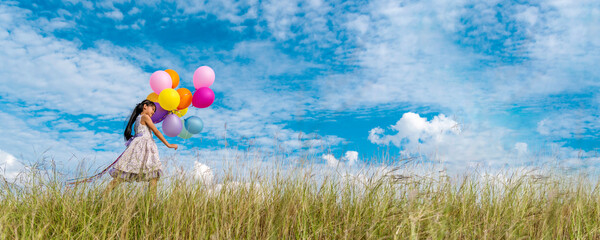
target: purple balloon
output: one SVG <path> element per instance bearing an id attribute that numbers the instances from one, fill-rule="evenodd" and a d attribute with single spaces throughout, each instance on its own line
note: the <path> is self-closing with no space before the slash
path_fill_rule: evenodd
<path id="1" fill-rule="evenodd" d="M 155 102 L 156 108 L 155 112 L 152 116 L 151 119 L 155 124 L 160 122 L 163 121 L 168 113 L 168 111 L 162 108 L 158 102 Z"/>
<path id="2" fill-rule="evenodd" d="M 209 88 L 207 87 L 202 87 L 197 89 L 193 95 L 192 99 L 192 103 L 194 107 L 201 108 L 205 108 L 209 106 L 214 102 L 215 96 L 214 92 Z"/>
<path id="3" fill-rule="evenodd" d="M 171 137 L 175 137 L 180 134 L 181 131 L 183 126 L 181 119 L 176 115 L 174 114 L 169 114 L 165 119 L 162 124 L 163 131 L 167 136 Z"/>

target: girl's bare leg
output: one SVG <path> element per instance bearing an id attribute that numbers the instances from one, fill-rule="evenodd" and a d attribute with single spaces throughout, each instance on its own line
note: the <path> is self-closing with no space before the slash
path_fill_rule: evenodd
<path id="1" fill-rule="evenodd" d="M 157 185 L 158 179 L 156 178 L 149 180 L 149 190 L 151 194 L 151 196 L 154 202 L 156 202 L 157 192 Z"/>
<path id="2" fill-rule="evenodd" d="M 123 181 L 117 178 L 113 178 L 112 180 L 106 188 L 102 194 L 103 197 L 108 197 L 108 194 L 110 194 L 112 190 L 122 182 Z"/>

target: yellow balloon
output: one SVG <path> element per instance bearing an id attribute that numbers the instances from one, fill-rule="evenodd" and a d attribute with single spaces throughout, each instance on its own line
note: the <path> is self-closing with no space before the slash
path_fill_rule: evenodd
<path id="1" fill-rule="evenodd" d="M 188 109 L 189 108 L 184 108 L 186 109 L 183 109 L 175 111 L 175 113 L 178 117 L 182 117 L 187 113 Z"/>
<path id="2" fill-rule="evenodd" d="M 158 101 L 162 108 L 168 111 L 175 110 L 178 106 L 180 102 L 180 98 L 179 94 L 176 90 L 169 88 L 162 90 L 160 94 L 159 93 Z"/>
<path id="3" fill-rule="evenodd" d="M 157 94 L 153 92 L 149 94 L 146 99 L 151 101 L 154 102 L 158 102 L 158 96 L 159 98 L 158 94 Z"/>

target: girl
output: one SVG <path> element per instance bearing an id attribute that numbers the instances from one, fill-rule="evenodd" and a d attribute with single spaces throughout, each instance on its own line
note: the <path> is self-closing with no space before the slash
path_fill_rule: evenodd
<path id="1" fill-rule="evenodd" d="M 124 181 L 128 182 L 135 181 L 149 181 L 149 190 L 152 192 L 152 198 L 156 199 L 156 188 L 157 182 L 162 174 L 162 166 L 159 159 L 157 147 L 153 139 L 151 131 L 169 148 L 177 150 L 178 146 L 175 144 L 169 144 L 160 131 L 158 131 L 151 118 L 154 113 L 156 108 L 154 103 L 148 100 L 144 100 L 136 106 L 131 115 L 124 132 L 127 149 L 110 165 L 100 173 L 86 179 L 69 183 L 74 184 L 81 182 L 89 182 L 94 179 L 98 178 L 108 170 L 109 174 L 114 177 L 102 194 L 103 196 L 107 196 L 117 185 Z M 135 136 L 132 136 L 132 127 L 135 121 Z"/>

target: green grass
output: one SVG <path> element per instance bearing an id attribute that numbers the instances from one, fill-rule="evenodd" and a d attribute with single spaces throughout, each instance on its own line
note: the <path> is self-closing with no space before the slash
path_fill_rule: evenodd
<path id="1" fill-rule="evenodd" d="M 576 178 L 554 177 L 541 181 L 515 177 L 506 185 L 487 182 L 475 177 L 451 178 L 411 178 L 401 181 L 389 177 L 375 178 L 365 183 L 346 181 L 334 176 L 318 178 L 306 171 L 292 171 L 285 174 L 274 175 L 244 187 L 234 187 L 225 180 L 225 186 L 217 190 L 211 187 L 176 179 L 162 184 L 157 201 L 148 198 L 144 187 L 133 184 L 120 185 L 109 198 L 99 199 L 105 185 L 87 185 L 68 191 L 50 177 L 39 178 L 34 185 L 18 187 L 3 183 L 0 199 L 0 239 L 396 239 L 600 239 L 600 198 L 598 183 L 583 177 Z"/>

